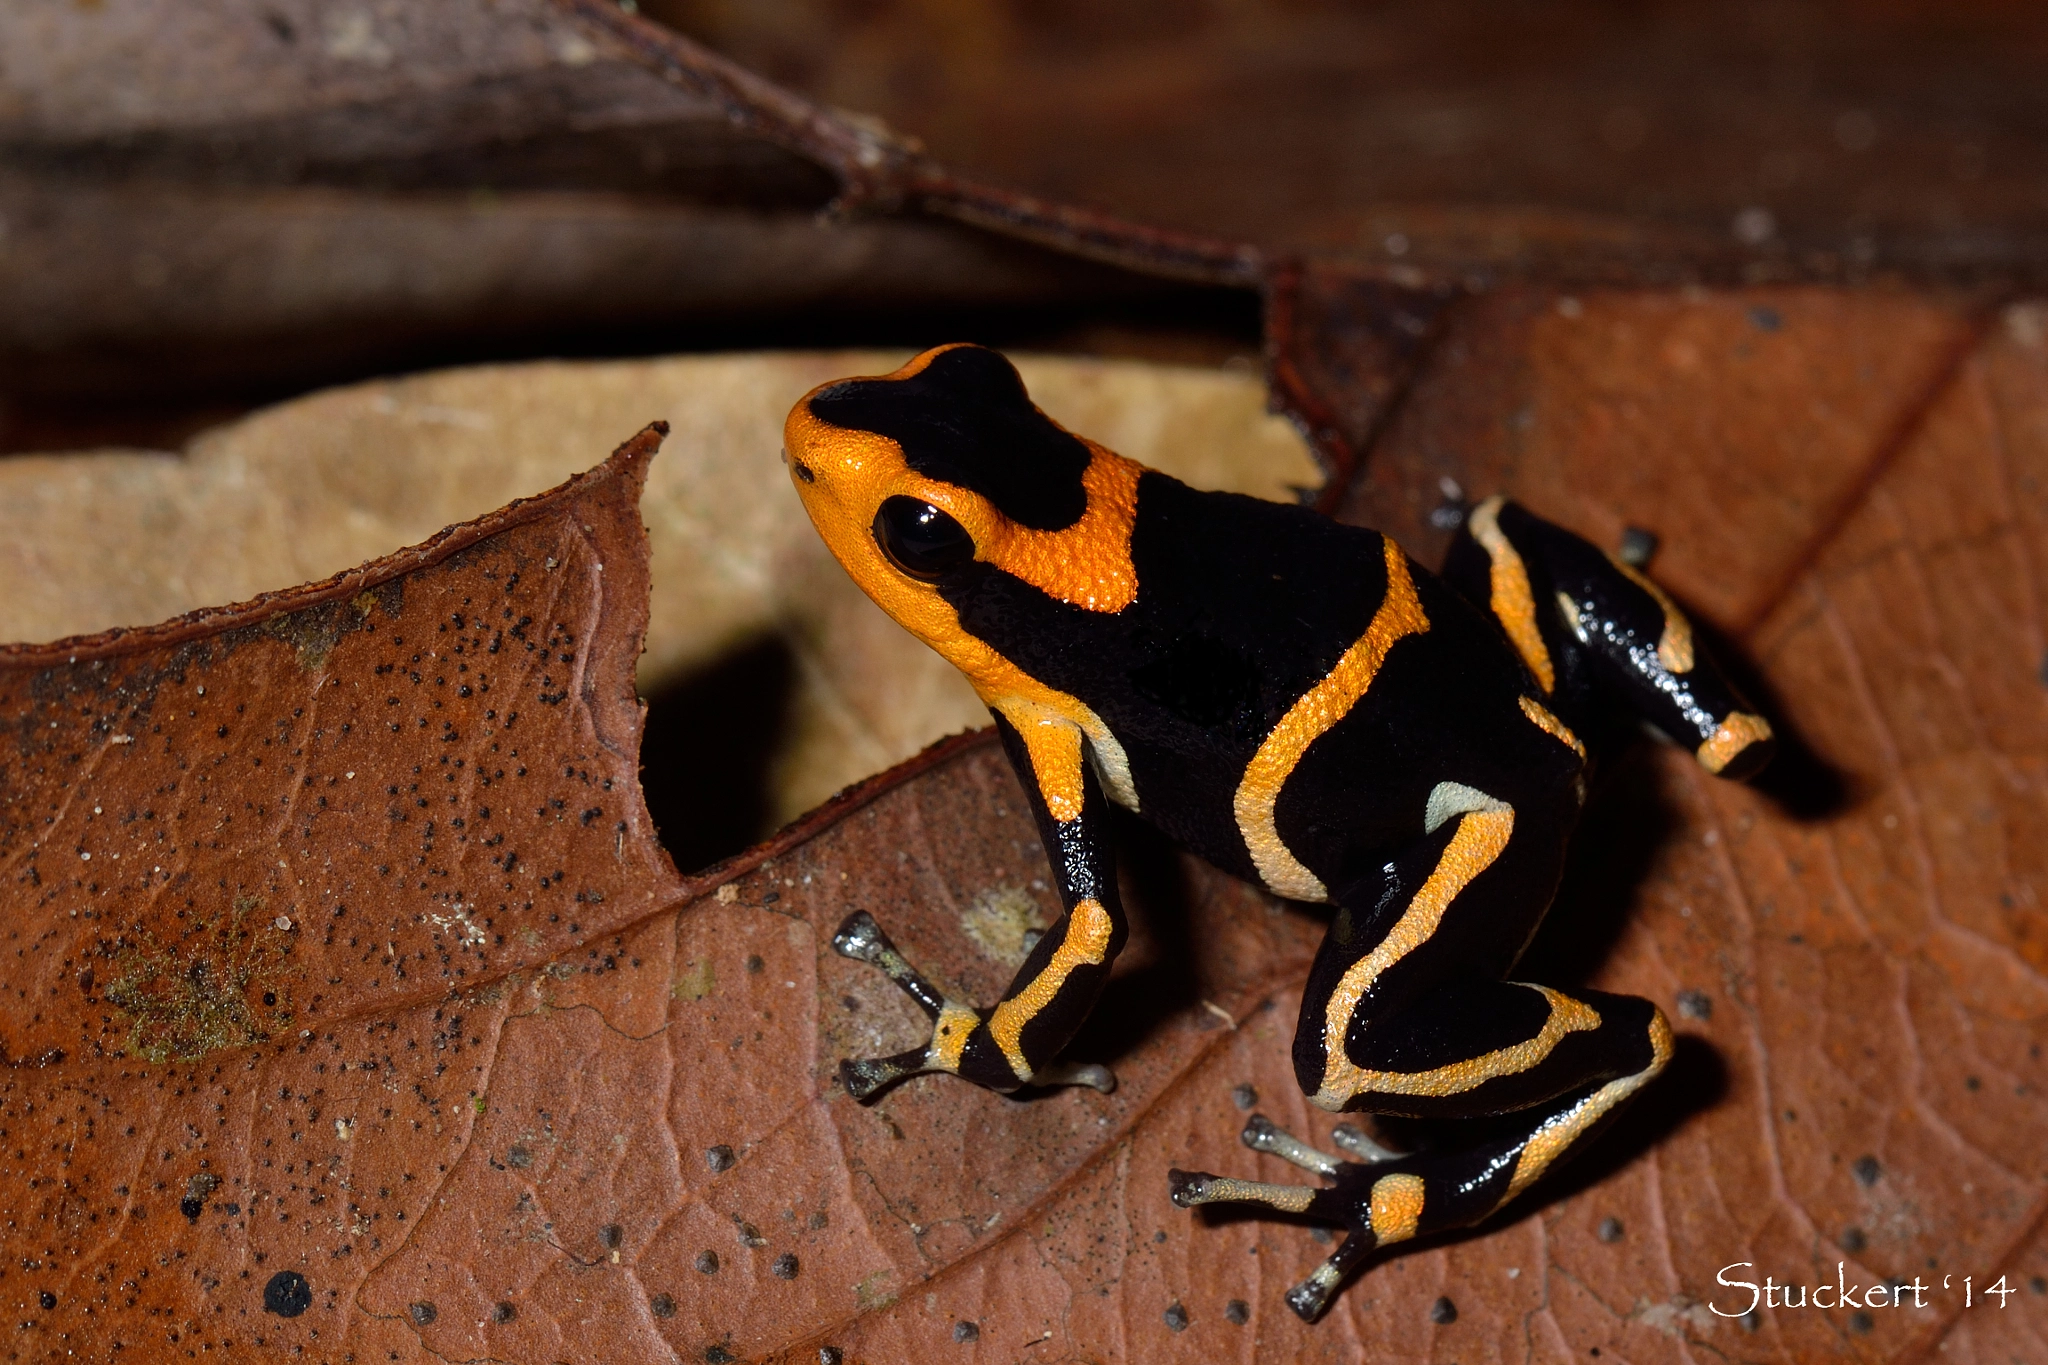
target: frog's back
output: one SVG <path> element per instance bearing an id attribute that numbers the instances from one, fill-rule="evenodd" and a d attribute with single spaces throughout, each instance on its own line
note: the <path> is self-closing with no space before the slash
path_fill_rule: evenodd
<path id="1" fill-rule="evenodd" d="M 1258 853 L 1260 831 L 1334 878 L 1374 850 L 1411 836 L 1432 784 L 1446 773 L 1444 747 L 1482 754 L 1496 748 L 1505 764 L 1557 758 L 1532 734 L 1516 700 L 1529 686 L 1523 665 L 1491 622 L 1374 530 L 1339 524 L 1306 508 L 1198 490 L 1149 469 L 1139 478 L 1130 547 L 1138 592 L 1114 615 L 1079 609 L 989 565 L 946 590 L 963 626 L 1043 682 L 1082 699 L 1100 716 L 1127 752 L 1142 815 L 1207 858 L 1284 891 L 1307 895 L 1306 884 L 1277 884 Z M 1493 765 L 1482 762 L 1459 769 L 1475 786 Z"/>

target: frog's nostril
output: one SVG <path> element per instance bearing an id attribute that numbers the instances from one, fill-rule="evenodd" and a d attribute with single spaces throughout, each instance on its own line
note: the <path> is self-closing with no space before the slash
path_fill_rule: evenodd
<path id="1" fill-rule="evenodd" d="M 812 469 L 800 461 L 791 461 L 792 467 L 797 477 L 806 483 L 814 483 L 816 477 Z"/>

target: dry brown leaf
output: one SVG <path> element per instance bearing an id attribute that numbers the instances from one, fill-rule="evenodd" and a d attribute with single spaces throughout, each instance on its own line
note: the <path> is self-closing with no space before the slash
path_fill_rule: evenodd
<path id="1" fill-rule="evenodd" d="M 0 65 L 0 393 L 58 432 L 120 428 L 122 409 L 242 406 L 258 395 L 473 356 L 665 347 L 678 335 L 870 337 L 876 315 L 1100 307 L 1187 293 L 1182 287 L 984 230 L 993 223 L 1134 254 L 1133 232 L 1100 233 L 1101 219 L 958 181 L 872 121 L 816 107 L 606 0 L 448 0 L 423 8 L 281 0 L 257 8 L 227 0 L 21 0 L 0 10 L 0 50 L 34 56 Z M 1252 282 L 1251 253 L 1156 239 L 1163 268 Z M 898 212 L 821 216 L 832 201 L 904 209 L 908 200 L 958 206 L 977 228 Z"/>
<path id="2" fill-rule="evenodd" d="M 1118 1065 L 1114 1096 L 1089 1091 L 1019 1104 L 941 1078 L 914 1081 L 863 1109 L 836 1095 L 838 1056 L 900 1047 L 919 1033 L 913 1009 L 873 975 L 830 954 L 830 928 L 849 908 L 884 916 L 911 954 L 951 988 L 987 997 L 1006 979 L 1019 926 L 1052 916 L 1043 855 L 998 751 L 970 737 L 875 782 L 741 863 L 687 887 L 644 859 L 604 885 L 617 917 L 482 956 L 451 998 L 438 974 L 468 931 L 452 919 L 409 929 L 418 990 L 394 982 L 375 948 L 313 1002 L 315 944 L 300 941 L 308 978 L 281 977 L 311 1038 L 213 1052 L 195 1063 L 102 1056 L 135 1028 L 80 972 L 85 948 L 137 925 L 129 958 L 178 1002 L 218 975 L 287 960 L 257 930 L 237 957 L 212 947 L 234 903 L 178 927 L 175 900 L 103 897 L 76 862 L 12 940 L 28 972 L 9 1011 L 4 1123 L 29 1179 L 7 1189 L 9 1258 L 0 1294 L 32 1321 L 34 1350 L 105 1340 L 307 1346 L 308 1354 L 501 1359 L 2025 1359 L 2039 1352 L 2044 1296 L 2043 724 L 2038 583 L 2048 484 L 2048 352 L 2039 309 L 2007 309 L 1988 330 L 1946 303 L 1748 295 L 1523 306 L 1519 332 L 1481 308 L 1455 318 L 1434 366 L 1388 430 L 1388 450 L 1421 483 L 1431 447 L 1448 430 L 1526 442 L 1509 486 L 1599 532 L 1600 515 L 1657 529 L 1672 549 L 1672 581 L 1744 637 L 1781 702 L 1781 713 L 1858 796 L 1820 819 L 1700 775 L 1668 750 L 1620 764 L 1590 813 L 1570 883 L 1528 969 L 1652 996 L 1675 1015 L 1679 1061 L 1616 1132 L 1501 1226 L 1373 1266 L 1312 1329 L 1278 1299 L 1321 1251 L 1299 1226 L 1188 1216 L 1166 1200 L 1170 1164 L 1280 1176 L 1235 1141 L 1242 1084 L 1282 1123 L 1321 1139 L 1328 1125 L 1295 1092 L 1285 1059 L 1297 987 L 1318 926 L 1134 832 L 1125 863 L 1141 934 L 1080 1048 Z M 90 851 L 102 867 L 133 826 L 102 833 L 114 766 L 152 751 L 103 746 L 90 780 L 61 763 L 9 766 L 12 866 Z M 1708 1305 L 1741 1306 L 1713 1281 L 1720 1267 L 1749 1260 L 1781 1281 L 1956 1277 L 1924 1310 L 1763 1311 L 1751 1331 Z M 294 637 L 243 625 L 188 667 L 242 670 L 272 696 L 308 671 Z M 557 523 L 529 510 L 518 528 L 404 580 L 403 609 L 438 619 L 443 593 Z M 92 717 L 50 708 L 95 665 L 42 658 L 5 684 L 27 744 L 55 720 L 88 735 Z M 261 837 L 241 810 L 189 857 L 274 898 Z M 1876 332 L 1867 377 L 1842 379 L 1821 425 L 1830 461 L 1778 482 L 1779 467 L 1814 444 L 1814 395 L 1834 360 Z M 579 630 L 595 697 L 622 695 L 628 655 L 616 629 Z M 235 720 L 187 717 L 196 754 L 272 755 Z M 348 876 L 374 867 L 380 840 L 417 856 L 418 825 L 352 824 Z M 327 672 L 376 665 L 388 636 L 370 631 L 315 637 Z M 297 1268 L 316 1292 L 302 1317 L 261 1310 L 263 1274 Z M 1500 447 L 1435 446 L 1436 467 L 1475 476 Z M 646 840 L 562 859 L 572 887 Z M 1683 478 L 1629 481 L 1660 433 Z M 1694 346 L 1696 389 L 1640 368 Z M 1759 544 L 1728 538 L 1731 512 L 1751 508 Z M 2021 1291 L 2003 1310 L 1981 1297 L 1998 1274 Z M 406 785 L 417 745 L 380 747 Z M 190 1224 L 173 1210 L 214 1175 Z M 1454 1323 L 1432 1322 L 1439 1295 L 1459 1309 Z"/>
<path id="3" fill-rule="evenodd" d="M 902 140 L 815 109 L 594 0 L 393 18 L 323 11 L 298 59 L 277 61 L 275 15 L 180 12 L 214 66 L 170 72 L 150 7 L 49 2 L 0 22 L 124 60 L 69 85 L 65 59 L 9 68 L 8 128 L 30 176 L 10 180 L 9 349 L 21 360 L 141 347 L 137 376 L 323 362 L 390 323 L 510 322 L 589 297 L 607 317 L 648 297 L 617 249 L 670 241 L 665 299 L 718 304 L 733 272 L 702 270 L 702 243 L 736 243 L 734 215 L 701 207 L 590 231 L 601 205 L 332 199 L 272 166 L 279 192 L 218 184 L 50 189 L 33 160 L 104 157 L 117 172 L 317 154 L 339 176 L 490 163 L 460 141 L 498 91 L 544 145 L 572 104 L 625 147 L 641 125 L 692 123 L 807 212 L 824 193 L 929 209 L 1149 270 L 1267 287 L 1278 393 L 1337 472 L 1331 502 L 1429 554 L 1449 494 L 1504 488 L 1610 544 L 1625 524 L 1662 534 L 1661 575 L 1759 664 L 1783 718 L 1849 783 L 1846 806 L 1717 785 L 1661 751 L 1622 763 L 1589 816 L 1572 879 L 1528 971 L 1654 996 L 1687 1034 L 1673 1070 L 1613 1135 L 1497 1229 L 1374 1266 L 1314 1330 L 1281 1312 L 1277 1295 L 1319 1252 L 1294 1225 L 1179 1215 L 1163 1197 L 1168 1164 L 1281 1174 L 1235 1144 L 1236 1089 L 1317 1139 L 1284 1065 L 1293 994 L 1318 926 L 1134 834 L 1129 865 L 1141 934 L 1083 1048 L 1118 1065 L 1125 1088 L 1019 1104 L 926 1078 L 866 1110 L 832 1097 L 831 1062 L 917 1036 L 909 1006 L 822 946 L 845 909 L 866 904 L 949 986 L 995 992 L 1024 926 L 1052 911 L 1030 822 L 995 749 L 972 738 L 930 752 L 715 875 L 684 884 L 658 851 L 637 791 L 631 675 L 646 571 L 630 511 L 644 444 L 592 479 L 347 580 L 154 632 L 0 657 L 0 844 L 12 958 L 0 1020 L 0 1292 L 16 1357 L 304 1354 L 315 1359 L 815 1359 L 821 1345 L 876 1359 L 1456 1358 L 2027 1361 L 2048 1352 L 2044 1031 L 2041 539 L 2048 417 L 2043 311 L 1919 292 L 1424 292 L 1413 255 L 1451 274 L 1495 254 L 1669 267 L 1688 242 L 1547 213 L 1334 218 L 1343 249 L 1413 253 L 1377 278 L 1129 225 L 962 181 Z M 517 744 L 553 760 L 476 776 L 510 719 L 399 652 L 438 624 L 473 633 L 479 592 L 561 630 L 508 639 L 555 656 L 493 683 L 523 696 Z M 1745 1260 L 1782 1281 L 1924 1276 L 1927 1309 L 1716 1316 L 1715 1269 Z M 873 282 L 860 251 L 905 235 L 789 222 L 758 241 L 748 288 L 787 303 Z M 928 242 L 890 289 L 1013 300 L 1075 287 L 1081 276 Z M 290 273 L 281 291 L 249 263 L 377 237 L 387 266 L 429 241 L 432 288 Z M 73 503 L 102 520 L 84 555 L 113 558 L 151 504 L 87 491 Z M 1702 253 L 1759 272 L 1861 270 L 1865 257 L 1793 259 L 1768 241 Z M 872 619 L 802 638 L 825 661 L 898 646 Z M 157 215 L 155 233 L 71 235 L 109 208 Z M 303 1314 L 267 1312 L 264 1291 L 285 1271 L 305 1278 Z M 1905 243 L 1930 268 L 1953 247 L 1946 190 L 1936 236 Z M 461 824 L 427 824 L 444 758 Z M 442 450 L 465 429 L 443 423 L 408 450 Z M 165 224 L 225 223 L 164 248 Z M 901 696 L 845 727 L 895 725 Z M 328 467 L 354 474 L 362 427 Z M 685 773 L 721 799 L 731 771 Z M 192 353 L 193 328 L 235 344 Z"/>
<path id="4" fill-rule="evenodd" d="M 319 1287 L 307 1331 L 382 1333 L 343 1293 L 390 1230 L 421 1217 L 435 1168 L 455 1158 L 484 1102 L 489 1070 L 471 1000 L 509 990 L 506 974 L 561 956 L 599 962 L 612 934 L 675 898 L 681 885 L 652 837 L 634 777 L 641 715 L 631 684 L 648 584 L 637 496 L 658 436 L 645 432 L 593 475 L 324 584 L 144 630 L 0 653 L 0 705 L 10 737 L 0 795 L 0 850 L 9 904 L 4 1125 L 8 1150 L 6 1294 L 21 1355 L 107 1354 L 122 1343 L 156 1356 L 189 1339 L 264 1337 L 263 1286 L 288 1266 Z"/>

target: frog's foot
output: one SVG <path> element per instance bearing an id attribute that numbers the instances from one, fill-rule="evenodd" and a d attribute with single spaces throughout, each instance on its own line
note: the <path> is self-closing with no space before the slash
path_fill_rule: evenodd
<path id="1" fill-rule="evenodd" d="M 871 915 L 862 910 L 846 918 L 833 937 L 833 948 L 842 955 L 877 967 L 934 1021 L 933 1035 L 927 1045 L 888 1057 L 843 1060 L 840 1065 L 841 1079 L 848 1093 L 863 1103 L 897 1080 L 930 1071 L 957 1072 L 959 1057 L 970 1034 L 982 1021 L 978 1011 L 951 1001 L 908 963 Z"/>
<path id="2" fill-rule="evenodd" d="M 886 1057 L 843 1060 L 839 1068 L 842 1082 L 849 1095 L 865 1103 L 884 1088 L 910 1076 L 934 1071 L 958 1075 L 1007 1094 L 1028 1085 L 1039 1087 L 1086 1085 L 1108 1094 L 1115 1086 L 1114 1074 L 1101 1065 L 1054 1061 L 1038 1066 L 1022 1079 L 1001 1058 L 988 1037 L 987 1018 L 972 1007 L 950 1000 L 907 962 L 870 914 L 862 910 L 846 918 L 832 940 L 839 954 L 877 967 L 933 1020 L 932 1038 L 922 1047 Z M 978 1032 L 982 1036 L 971 1057 L 968 1050 Z"/>
<path id="3" fill-rule="evenodd" d="M 1421 1178 L 1408 1173 L 1372 1177 L 1374 1165 L 1401 1159 L 1349 1124 L 1339 1126 L 1332 1140 L 1361 1161 L 1348 1162 L 1297 1139 L 1261 1115 L 1253 1115 L 1240 1135 L 1244 1144 L 1336 1182 L 1334 1187 L 1273 1184 L 1176 1169 L 1168 1172 L 1172 1202 L 1185 1209 L 1208 1203 L 1254 1203 L 1351 1227 L 1351 1233 L 1332 1255 L 1285 1295 L 1289 1307 L 1306 1322 L 1319 1319 L 1346 1275 L 1375 1247 L 1413 1235 L 1414 1223 L 1408 1209 L 1419 1209 Z"/>

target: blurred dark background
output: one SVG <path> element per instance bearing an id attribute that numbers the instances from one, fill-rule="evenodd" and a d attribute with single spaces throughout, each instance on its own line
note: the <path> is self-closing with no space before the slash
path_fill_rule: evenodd
<path id="1" fill-rule="evenodd" d="M 672 80 L 555 0 L 448 0 L 400 9 L 347 0 L 18 0 L 0 12 L 0 451 L 173 444 L 203 425 L 311 387 L 424 366 L 507 358 L 954 339 L 1209 362 L 1258 353 L 1257 295 L 1124 270 L 904 207 L 821 216 L 841 187 L 828 163 Z M 2048 7 L 2035 3 L 1335 3 L 1331 0 L 642 0 L 641 12 L 809 100 L 919 141 L 948 168 L 1043 196 L 1276 250 L 1336 255 L 1404 279 L 1482 288 L 1512 278 L 1664 285 L 1789 279 L 2040 284 L 2048 263 Z"/>
<path id="2" fill-rule="evenodd" d="M 1381 251 L 1395 231 L 1422 261 L 1514 261 L 1546 247 L 1568 259 L 1628 240 L 1709 248 L 1731 234 L 1748 246 L 1779 239 L 1800 253 L 1921 267 L 2038 263 L 2048 212 L 2048 6 L 2013 3 L 1573 3 L 1348 3 L 1332 0 L 1136 0 L 1114 5 L 1051 0 L 646 0 L 645 10 L 785 85 L 830 105 L 871 112 L 923 138 L 941 160 L 1055 196 L 1212 233 L 1340 250 Z"/>

